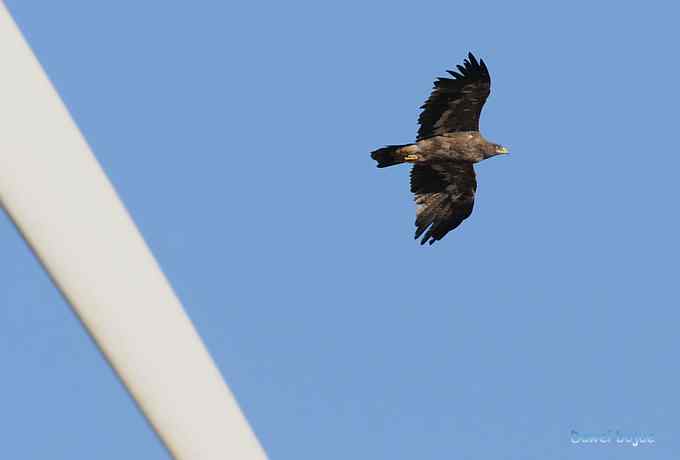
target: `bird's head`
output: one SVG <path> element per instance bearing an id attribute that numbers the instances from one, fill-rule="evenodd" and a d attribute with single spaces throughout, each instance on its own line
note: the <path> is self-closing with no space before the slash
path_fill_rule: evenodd
<path id="1" fill-rule="evenodd" d="M 489 143 L 485 153 L 487 158 L 498 155 L 507 154 L 509 153 L 508 149 L 505 147 L 499 144 Z"/>

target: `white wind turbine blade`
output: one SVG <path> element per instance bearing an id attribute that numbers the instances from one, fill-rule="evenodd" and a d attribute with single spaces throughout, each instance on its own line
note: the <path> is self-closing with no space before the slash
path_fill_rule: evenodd
<path id="1" fill-rule="evenodd" d="M 0 6 L 0 202 L 85 325 L 174 457 L 183 460 L 206 460 L 213 459 L 262 460 L 266 456 L 182 307 L 114 190 L 12 19 L 4 4 Z"/>

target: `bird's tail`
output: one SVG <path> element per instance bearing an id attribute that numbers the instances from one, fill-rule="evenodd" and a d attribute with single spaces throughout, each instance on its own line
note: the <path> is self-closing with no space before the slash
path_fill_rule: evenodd
<path id="1" fill-rule="evenodd" d="M 390 145 L 371 152 L 371 158 L 378 162 L 377 168 L 382 168 L 402 163 L 406 161 L 406 157 L 412 152 L 407 151 L 404 147 L 410 147 L 415 148 L 415 146 L 411 144 L 404 144 L 402 145 Z"/>

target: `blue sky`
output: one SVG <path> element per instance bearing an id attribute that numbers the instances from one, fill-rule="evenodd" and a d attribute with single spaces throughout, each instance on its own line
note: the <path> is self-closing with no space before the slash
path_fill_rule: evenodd
<path id="1" fill-rule="evenodd" d="M 668 2 L 376 2 L 199 2 L 174 6 L 167 2 L 5 1 L 151 246 L 272 459 L 603 459 L 672 459 L 680 455 L 678 242 L 678 167 L 678 7 Z M 0 216 L 0 360 L 3 364 L 0 427 L 7 459 L 168 459 L 167 454 L 5 215 Z M 414 207 L 408 189 L 408 167 L 376 170 L 368 151 L 385 144 L 413 141 L 419 106 L 428 95 L 433 79 L 459 63 L 470 50 L 486 60 L 492 75 L 493 91 L 482 116 L 482 131 L 488 139 L 507 145 L 512 154 L 477 165 L 479 188 L 474 213 L 460 228 L 430 248 L 412 241 Z M 654 437 L 654 446 L 575 445 L 570 432 L 596 433 L 617 430 Z"/>

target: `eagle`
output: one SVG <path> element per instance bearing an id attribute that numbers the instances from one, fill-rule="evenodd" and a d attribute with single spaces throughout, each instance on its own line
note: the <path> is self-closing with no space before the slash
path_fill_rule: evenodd
<path id="1" fill-rule="evenodd" d="M 463 64 L 456 66 L 458 71 L 446 70 L 453 78 L 441 77 L 436 80 L 430 96 L 422 106 L 418 121 L 420 125 L 416 141 L 412 144 L 390 145 L 371 152 L 371 156 L 377 163 L 378 169 L 403 163 L 413 164 L 410 176 L 410 191 L 415 194 L 416 212 L 416 224 L 415 240 L 422 235 L 421 244 L 432 244 L 460 225 L 472 212 L 477 185 L 473 164 L 494 156 L 508 153 L 507 149 L 499 144 L 489 142 L 482 137 L 479 130 L 479 122 L 482 108 L 490 93 L 491 80 L 486 64 L 469 53 Z"/>

